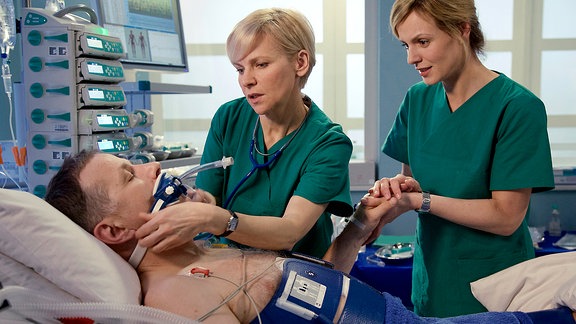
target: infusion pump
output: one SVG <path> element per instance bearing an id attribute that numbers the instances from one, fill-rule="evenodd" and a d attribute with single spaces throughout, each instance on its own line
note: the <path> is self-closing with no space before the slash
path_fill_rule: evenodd
<path id="1" fill-rule="evenodd" d="M 123 108 L 126 104 L 126 96 L 120 84 L 124 79 L 124 71 L 120 59 L 125 55 L 121 40 L 115 37 L 109 36 L 106 30 L 94 23 L 70 14 L 57 15 L 50 11 L 38 8 L 23 8 L 21 22 L 23 65 L 23 83 L 28 134 L 27 140 L 28 178 L 29 191 L 40 197 L 44 197 L 47 184 L 60 167 L 65 158 L 83 149 L 98 149 L 107 152 L 120 154 L 140 150 L 143 143 L 141 138 L 127 135 L 125 131 L 138 126 L 148 126 L 154 121 L 150 112 L 142 111 L 128 112 Z"/>

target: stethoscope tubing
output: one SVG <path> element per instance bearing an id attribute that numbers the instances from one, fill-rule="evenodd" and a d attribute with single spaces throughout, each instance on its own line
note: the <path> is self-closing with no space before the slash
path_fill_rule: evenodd
<path id="1" fill-rule="evenodd" d="M 223 208 L 227 208 L 230 202 L 235 195 L 239 189 L 252 175 L 256 170 L 266 168 L 270 166 L 280 156 L 283 151 L 285 147 L 280 148 L 277 152 L 275 152 L 269 160 L 264 163 L 258 163 L 254 157 L 254 151 L 255 139 L 253 138 L 250 144 L 250 150 L 249 155 L 252 166 L 252 168 L 238 183 L 233 190 L 228 196 L 226 200 L 223 205 Z"/>
<path id="2" fill-rule="evenodd" d="M 253 135 L 250 144 L 250 148 L 249 157 L 252 165 L 252 169 L 244 176 L 234 188 L 232 192 L 228 196 L 222 206 L 223 208 L 227 209 L 228 205 L 235 195 L 239 189 L 242 184 L 247 181 L 250 176 L 258 169 L 268 168 L 271 164 L 275 162 L 282 153 L 286 147 L 290 144 L 295 137 L 300 131 L 308 115 L 308 110 L 304 119 L 300 125 L 296 130 L 290 139 L 279 149 L 275 153 L 271 154 L 265 154 L 272 157 L 264 163 L 258 163 L 254 157 L 254 153 L 258 126 L 259 118 L 257 118 L 254 126 Z"/>

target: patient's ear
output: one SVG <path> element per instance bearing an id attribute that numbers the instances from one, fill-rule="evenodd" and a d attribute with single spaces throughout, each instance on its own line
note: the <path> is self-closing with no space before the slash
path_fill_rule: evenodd
<path id="1" fill-rule="evenodd" d="M 98 239 L 106 244 L 112 244 L 112 245 L 125 243 L 135 238 L 135 231 L 130 229 L 113 225 L 106 222 L 102 221 L 95 226 L 93 235 Z"/>

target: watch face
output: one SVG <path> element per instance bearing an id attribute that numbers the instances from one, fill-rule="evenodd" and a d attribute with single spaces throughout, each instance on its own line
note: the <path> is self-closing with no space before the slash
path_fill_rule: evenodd
<path id="1" fill-rule="evenodd" d="M 230 219 L 227 229 L 227 231 L 234 231 L 236 228 L 238 224 L 238 218 L 234 217 Z"/>

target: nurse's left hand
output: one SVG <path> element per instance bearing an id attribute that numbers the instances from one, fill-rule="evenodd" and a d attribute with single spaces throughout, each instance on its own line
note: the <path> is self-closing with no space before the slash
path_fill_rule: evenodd
<path id="1" fill-rule="evenodd" d="M 189 200 L 185 202 L 180 203 L 169 206 L 153 214 L 145 213 L 141 213 L 140 217 L 147 221 L 135 232 L 139 245 L 150 248 L 157 253 L 175 248 L 191 242 L 198 233 L 208 231 L 208 225 L 210 224 L 211 216 L 219 208 L 209 203 L 202 203 Z M 197 196 L 196 199 L 210 199 L 203 196 Z"/>
<path id="2" fill-rule="evenodd" d="M 181 200 L 181 202 L 188 201 L 207 203 L 209 204 L 216 205 L 216 200 L 214 196 L 208 192 L 200 189 L 195 189 L 191 190 L 188 190 L 187 195 L 185 198 L 183 197 L 184 200 Z"/>
<path id="3" fill-rule="evenodd" d="M 383 197 L 387 199 L 394 197 L 399 200 L 402 196 L 402 192 L 417 192 L 421 191 L 420 184 L 414 178 L 410 177 L 400 174 L 399 174 L 391 178 L 383 178 L 375 182 L 372 188 L 370 188 L 368 192 L 370 196 L 378 198 Z"/>

